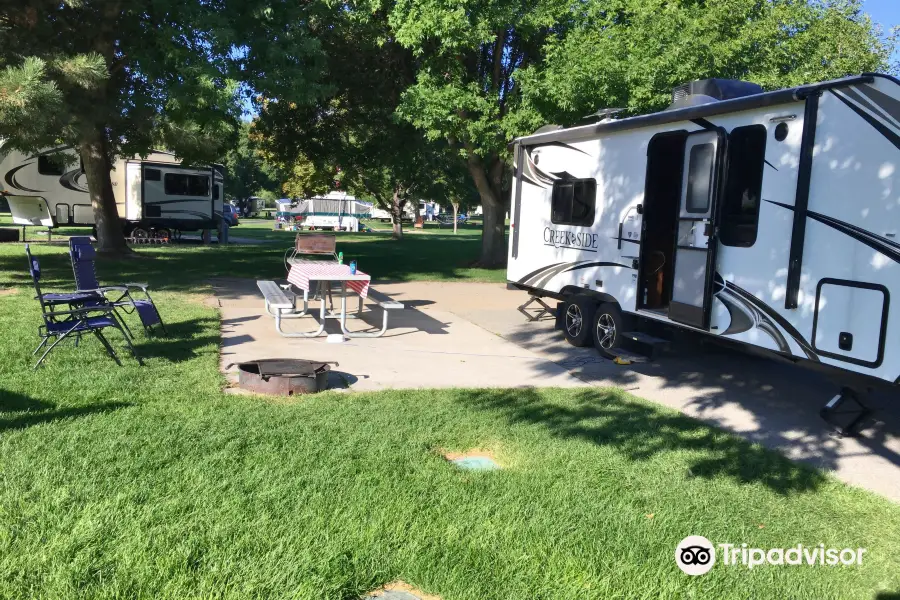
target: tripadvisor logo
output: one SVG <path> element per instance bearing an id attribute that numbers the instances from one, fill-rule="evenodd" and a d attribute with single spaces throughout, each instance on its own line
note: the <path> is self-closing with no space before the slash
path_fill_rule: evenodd
<path id="1" fill-rule="evenodd" d="M 706 538 L 702 536 L 688 536 L 681 541 L 678 545 L 675 552 L 675 557 L 676 563 L 681 570 L 689 575 L 701 575 L 707 573 L 714 565 L 716 560 L 715 551 L 712 543 Z"/>
<path id="2" fill-rule="evenodd" d="M 728 566 L 743 566 L 749 570 L 764 565 L 809 566 L 852 566 L 861 565 L 867 548 L 827 548 L 821 543 L 815 546 L 805 546 L 801 544 L 787 548 L 772 548 L 767 550 L 749 547 L 746 543 L 741 544 L 721 543 L 714 545 L 704 536 L 688 536 L 679 543 L 675 551 L 675 560 L 678 567 L 685 573 L 692 576 L 705 574 L 711 570 L 717 559 L 717 549 L 721 564 Z"/>

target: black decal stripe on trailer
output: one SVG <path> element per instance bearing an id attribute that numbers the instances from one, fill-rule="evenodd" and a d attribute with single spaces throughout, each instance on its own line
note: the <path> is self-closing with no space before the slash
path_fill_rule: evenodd
<path id="1" fill-rule="evenodd" d="M 798 344 L 810 360 L 819 361 L 818 356 L 810 344 L 794 326 L 762 300 L 731 282 L 725 282 L 726 290 L 730 291 L 752 305 L 762 313 L 767 319 L 761 323 L 770 320 L 779 326 Z"/>
<path id="2" fill-rule="evenodd" d="M 571 145 L 560 142 L 548 142 L 550 143 L 540 144 L 541 147 L 546 146 L 553 146 L 565 148 L 571 150 L 590 156 L 587 152 Z"/>
<path id="3" fill-rule="evenodd" d="M 840 92 L 857 103 L 863 108 L 869 111 L 877 118 L 885 121 L 896 128 L 900 126 L 892 116 L 887 111 L 865 95 L 860 93 L 865 86 L 858 88 L 847 88 Z"/>
<path id="4" fill-rule="evenodd" d="M 808 211 L 808 216 L 813 219 L 851 237 L 899 263 L 900 263 L 900 244 L 858 227 L 831 217 L 814 212 Z M 792 206 L 778 202 L 766 200 L 768 203 L 780 206 L 789 210 L 794 210 Z"/>
<path id="5" fill-rule="evenodd" d="M 625 265 L 617 263 L 610 262 L 596 261 L 591 261 L 580 264 L 577 264 L 566 269 L 561 272 L 568 272 L 587 268 L 611 266 L 624 268 L 628 269 L 632 269 L 633 267 L 629 265 Z"/>
<path id="6" fill-rule="evenodd" d="M 812 92 L 805 100 L 799 155 L 793 219 L 789 249 L 784 307 L 788 309 L 797 309 L 804 251 L 810 189 L 820 94 Z"/>
<path id="7" fill-rule="evenodd" d="M 721 335 L 725 336 L 738 334 L 748 331 L 754 327 L 755 323 L 751 317 L 732 296 L 724 294 L 715 296 L 722 302 L 729 314 L 730 318 L 729 326 Z"/>
<path id="8" fill-rule="evenodd" d="M 870 85 L 862 85 L 857 88 L 848 88 L 848 92 L 857 90 L 870 99 L 881 111 L 892 119 L 895 125 L 900 124 L 900 101 L 880 91 L 876 88 Z"/>
<path id="9" fill-rule="evenodd" d="M 831 91 L 837 98 L 865 120 L 887 139 L 896 147 L 900 150 L 900 137 L 889 129 L 876 118 L 852 102 L 841 93 L 836 90 Z"/>
<path id="10" fill-rule="evenodd" d="M 778 168 L 776 167 L 770 162 L 767 159 L 763 161 L 766 165 L 772 168 L 777 171 L 778 171 Z"/>
<path id="11" fill-rule="evenodd" d="M 748 306 L 741 300 L 733 297 L 725 288 L 725 283 L 718 271 L 714 277 L 714 285 L 718 288 L 714 293 L 714 297 L 718 299 L 726 308 L 730 317 L 729 327 L 720 335 L 731 335 L 745 332 L 751 330 L 755 325 L 755 312 L 752 307 Z"/>
<path id="12" fill-rule="evenodd" d="M 527 281 L 543 272 L 548 269 L 550 269 L 565 263 L 559 262 L 551 265 L 545 266 L 535 270 L 529 273 L 519 280 L 518 283 L 525 285 Z"/>
<path id="13" fill-rule="evenodd" d="M 35 193 L 42 193 L 44 191 L 28 188 L 18 183 L 15 177 L 16 173 L 21 169 L 33 163 L 25 163 L 8 171 L 5 177 L 5 182 L 10 186 L 16 189 L 23 191 Z"/>
<path id="14" fill-rule="evenodd" d="M 731 318 L 730 326 L 721 335 L 732 335 L 745 332 L 755 328 L 761 330 L 772 338 L 780 352 L 792 355 L 789 344 L 776 325 L 769 321 L 768 317 L 758 308 L 741 297 L 736 295 L 734 291 L 730 289 L 721 274 L 716 272 L 713 279 L 714 286 L 718 288 L 714 295 L 727 309 Z"/>
<path id="15" fill-rule="evenodd" d="M 89 193 L 88 189 L 83 187 L 79 187 L 78 179 L 83 173 L 80 168 L 78 169 L 72 170 L 65 173 L 60 177 L 59 182 L 64 188 L 81 193 Z"/>
<path id="16" fill-rule="evenodd" d="M 532 285 L 537 288 L 541 288 L 549 282 L 554 277 L 560 273 L 580 263 L 577 261 L 562 264 L 559 266 L 544 273 L 535 280 Z M 583 263 L 587 261 L 579 261 Z"/>

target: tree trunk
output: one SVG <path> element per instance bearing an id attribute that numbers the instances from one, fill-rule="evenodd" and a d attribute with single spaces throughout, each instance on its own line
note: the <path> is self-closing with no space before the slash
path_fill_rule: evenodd
<path id="1" fill-rule="evenodd" d="M 456 234 L 457 232 L 457 227 L 458 211 L 459 203 L 455 201 L 450 201 L 453 209 L 453 233 Z"/>
<path id="2" fill-rule="evenodd" d="M 505 205 L 501 196 L 500 181 L 503 165 L 498 156 L 490 159 L 491 178 L 489 178 L 482 159 L 470 151 L 467 163 L 468 169 L 478 190 L 482 202 L 483 212 L 482 248 L 479 263 L 481 267 L 494 268 L 505 266 L 507 259 L 507 246 L 505 236 Z"/>
<path id="3" fill-rule="evenodd" d="M 83 164 L 96 226 L 98 252 L 110 254 L 122 254 L 130 252 L 125 240 L 115 200 L 111 179 L 111 169 L 104 132 L 99 127 L 83 130 L 79 150 Z"/>
<path id="4" fill-rule="evenodd" d="M 403 238 L 402 223 L 403 208 L 405 204 L 405 200 L 401 199 L 401 196 L 399 188 L 394 190 L 391 207 L 392 231 L 392 239 L 399 240 Z"/>

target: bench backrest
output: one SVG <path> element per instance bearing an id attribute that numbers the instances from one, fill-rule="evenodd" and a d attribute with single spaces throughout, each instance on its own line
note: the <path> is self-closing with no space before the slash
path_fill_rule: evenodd
<path id="1" fill-rule="evenodd" d="M 336 236 L 331 234 L 297 234 L 295 242 L 295 254 L 334 255 L 336 251 Z"/>

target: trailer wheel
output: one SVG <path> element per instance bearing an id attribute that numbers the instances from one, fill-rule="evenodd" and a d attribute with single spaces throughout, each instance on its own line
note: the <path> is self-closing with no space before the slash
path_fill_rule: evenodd
<path id="1" fill-rule="evenodd" d="M 147 239 L 149 236 L 149 232 L 144 228 L 139 226 L 132 229 L 132 237 L 135 239 Z"/>
<path id="2" fill-rule="evenodd" d="M 582 296 L 576 296 L 564 303 L 563 324 L 563 329 L 566 340 L 573 346 L 580 347 L 590 345 L 592 340 L 591 325 L 596 308 L 596 303 L 588 297 Z"/>
<path id="3" fill-rule="evenodd" d="M 601 351 L 611 349 L 620 346 L 622 338 L 622 334 L 627 331 L 625 320 L 618 306 L 613 303 L 604 303 L 599 306 L 596 311 L 591 329 L 594 346 Z"/>

